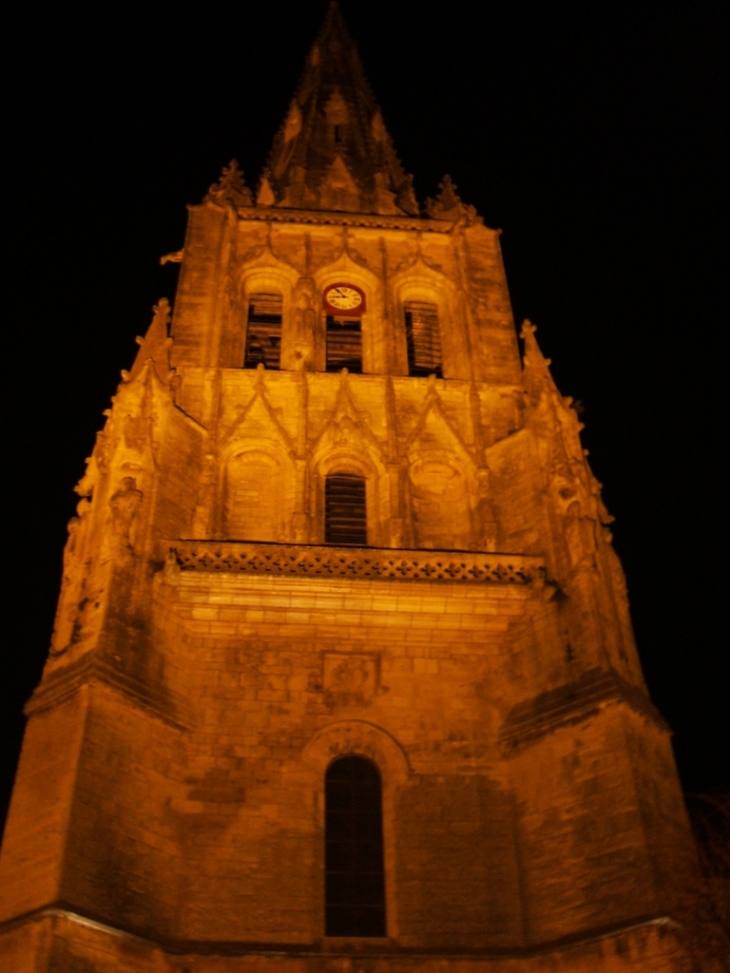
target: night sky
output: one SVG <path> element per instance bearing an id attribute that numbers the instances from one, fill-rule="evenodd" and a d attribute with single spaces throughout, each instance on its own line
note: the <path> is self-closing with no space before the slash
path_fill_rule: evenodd
<path id="1" fill-rule="evenodd" d="M 728 184 L 720 153 L 729 95 L 724 4 L 598 4 L 552 5 L 451 3 L 427 8 L 390 0 L 343 0 L 341 7 L 401 158 L 422 202 L 447 172 L 489 225 L 500 229 L 516 320 L 532 319 L 561 391 L 583 401 L 584 441 L 614 523 L 615 544 L 626 570 L 639 648 L 651 697 L 672 727 L 682 783 L 689 793 L 715 791 L 730 784 L 728 637 L 719 633 L 727 595 L 721 533 L 727 519 L 720 404 L 728 384 L 722 342 L 728 321 L 720 206 Z M 9 42 L 15 60 L 8 133 L 12 170 L 4 186 L 8 305 L 4 427 L 11 440 L 6 475 L 7 630 L 0 703 L 2 751 L 0 813 L 7 799 L 21 738 L 23 704 L 39 681 L 52 627 L 66 526 L 78 499 L 73 492 L 123 368 L 128 368 L 157 298 L 174 298 L 177 266 L 159 267 L 159 256 L 182 247 L 187 203 L 198 203 L 225 163 L 237 157 L 254 188 L 327 4 L 192 4 L 100 5 L 77 12 L 65 5 L 27 13 Z"/>

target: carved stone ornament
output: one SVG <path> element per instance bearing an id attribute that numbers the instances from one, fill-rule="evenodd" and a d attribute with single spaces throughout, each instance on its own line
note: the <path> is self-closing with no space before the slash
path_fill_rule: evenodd
<path id="1" fill-rule="evenodd" d="M 248 207 L 253 205 L 253 196 L 251 190 L 246 186 L 243 172 L 239 167 L 238 163 L 235 159 L 230 162 L 229 166 L 224 167 L 217 183 L 212 185 L 209 190 L 205 200 L 223 206 L 229 203 L 235 206 L 244 206 Z"/>
<path id="2" fill-rule="evenodd" d="M 435 199 L 427 198 L 425 208 L 427 215 L 433 219 L 448 220 L 464 220 L 468 226 L 480 221 L 480 220 L 474 207 L 463 203 L 456 191 L 458 187 L 453 182 L 449 175 L 445 175 L 439 186 L 439 193 Z"/>
<path id="3" fill-rule="evenodd" d="M 379 679 L 379 657 L 371 653 L 353 653 L 325 652 L 323 662 L 323 686 L 327 702 L 331 705 L 336 704 L 366 703 L 371 701 L 378 689 Z"/>
<path id="4" fill-rule="evenodd" d="M 412 550 L 398 552 L 375 548 L 338 550 L 332 547 L 308 545 L 303 546 L 210 541 L 173 541 L 169 546 L 181 571 L 196 571 L 237 574 L 257 574 L 277 576 L 354 577 L 391 580 L 479 584 L 542 585 L 544 578 L 544 563 L 540 558 L 523 555 L 505 555 L 459 552 Z"/>
<path id="5" fill-rule="evenodd" d="M 135 478 L 127 476 L 122 478 L 118 489 L 111 497 L 109 503 L 111 514 L 109 527 L 113 548 L 119 553 L 127 551 L 132 552 L 134 551 L 131 535 L 133 524 L 140 504 L 143 498 L 143 493 L 137 489 Z"/>

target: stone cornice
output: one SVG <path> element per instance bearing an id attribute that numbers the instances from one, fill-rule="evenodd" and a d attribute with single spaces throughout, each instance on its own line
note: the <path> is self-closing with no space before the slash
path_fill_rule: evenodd
<path id="1" fill-rule="evenodd" d="M 72 663 L 58 668 L 46 675 L 25 706 L 25 714 L 29 716 L 62 704 L 76 694 L 83 685 L 103 685 L 115 691 L 139 708 L 177 729 L 185 729 L 193 722 L 189 703 L 177 694 L 173 694 L 164 687 L 157 688 L 148 681 L 144 682 L 129 676 L 112 665 L 97 652 L 89 652 Z"/>
<path id="2" fill-rule="evenodd" d="M 193 940 L 162 935 L 119 923 L 112 925 L 108 920 L 80 910 L 69 903 L 60 900 L 0 923 L 0 934 L 38 923 L 79 925 L 107 940 L 126 940 L 136 951 L 162 951 L 168 955 L 188 957 L 246 957 L 254 960 L 258 971 L 267 967 L 275 971 L 301 969 L 301 959 L 313 963 L 316 969 L 328 968 L 339 960 L 345 963 L 332 968 L 341 970 L 350 968 L 354 956 L 361 966 L 394 960 L 404 972 L 420 973 L 433 968 L 432 964 L 456 961 L 463 973 L 485 973 L 485 962 L 547 956 L 570 959 L 570 953 L 606 941 L 619 942 L 628 954 L 630 937 L 637 936 L 645 943 L 647 932 L 654 931 L 659 936 L 682 934 L 682 924 L 671 916 L 660 914 L 647 914 L 527 945 L 516 943 L 510 946 L 466 948 L 426 949 L 401 946 L 396 939 L 344 937 L 310 943 L 225 941 L 217 940 Z"/>
<path id="3" fill-rule="evenodd" d="M 459 221 L 443 220 L 403 216 L 394 216 L 333 211 L 305 210 L 269 207 L 247 207 L 239 206 L 235 208 L 239 220 L 347 226 L 354 226 L 376 228 L 413 230 L 431 233 L 450 234 Z"/>
<path id="4" fill-rule="evenodd" d="M 515 584 L 544 583 L 544 562 L 540 558 L 520 555 L 462 552 L 296 545 L 206 540 L 177 540 L 169 542 L 170 555 L 181 570 L 220 573 L 240 573 L 265 575 L 405 581 Z"/>
<path id="5" fill-rule="evenodd" d="M 577 680 L 541 694 L 514 707 L 505 719 L 500 736 L 500 743 L 504 752 L 508 754 L 534 742 L 556 729 L 583 721 L 606 704 L 621 702 L 650 720 L 667 732 L 668 726 L 642 690 L 628 683 L 612 670 L 591 669 Z"/>

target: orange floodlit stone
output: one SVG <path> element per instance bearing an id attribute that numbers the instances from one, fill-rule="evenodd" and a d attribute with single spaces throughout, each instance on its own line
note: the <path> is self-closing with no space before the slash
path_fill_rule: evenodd
<path id="1" fill-rule="evenodd" d="M 56 624 L 45 673 L 27 708 L 28 724 L 1 860 L 0 965 L 6 971 L 110 973 L 668 973 L 687 969 L 675 907 L 676 865 L 690 839 L 666 725 L 649 701 L 636 652 L 621 567 L 612 547 L 608 515 L 581 445 L 578 413 L 557 390 L 530 323 L 523 324 L 521 355 L 496 231 L 486 227 L 447 176 L 422 214 L 338 11 L 332 4 L 256 194 L 233 161 L 190 216 L 174 307 L 161 299 L 130 371 L 124 373 L 80 484 L 78 514 L 70 524 Z"/>

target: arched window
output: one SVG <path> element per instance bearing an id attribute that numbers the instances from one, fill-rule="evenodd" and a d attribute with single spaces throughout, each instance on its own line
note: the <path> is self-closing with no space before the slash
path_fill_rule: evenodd
<path id="1" fill-rule="evenodd" d="M 326 936 L 382 937 L 386 935 L 381 783 L 379 771 L 369 760 L 352 755 L 337 759 L 328 768 L 325 779 L 325 800 Z"/>
<path id="2" fill-rule="evenodd" d="M 440 378 L 442 374 L 441 345 L 438 315 L 438 309 L 435 304 L 417 301 L 407 301 L 404 308 L 409 376 L 427 376 L 433 374 Z"/>
<path id="3" fill-rule="evenodd" d="M 366 499 L 366 482 L 364 477 L 352 474 L 334 473 L 325 477 L 325 543 L 341 545 L 367 545 Z"/>
<path id="4" fill-rule="evenodd" d="M 278 370 L 280 366 L 280 355 L 282 312 L 282 296 L 276 293 L 253 293 L 249 299 L 244 367 L 254 368 L 263 363 L 267 369 Z"/>

